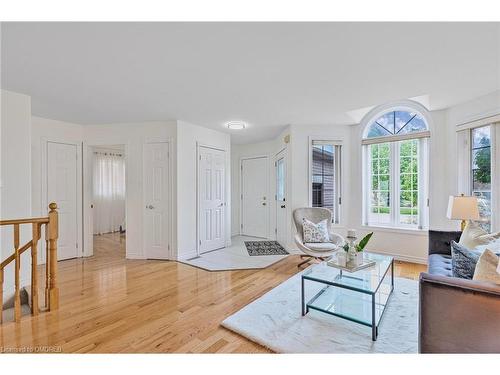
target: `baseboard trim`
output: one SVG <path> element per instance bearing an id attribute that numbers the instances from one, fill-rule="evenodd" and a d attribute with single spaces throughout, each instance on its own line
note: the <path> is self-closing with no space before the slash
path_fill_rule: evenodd
<path id="1" fill-rule="evenodd" d="M 423 258 L 414 256 L 397 254 L 389 252 L 372 251 L 368 251 L 377 254 L 385 255 L 394 257 L 395 260 L 406 262 L 421 264 L 427 265 L 427 257 Z"/>
<path id="2" fill-rule="evenodd" d="M 194 258 L 198 256 L 198 254 L 196 250 L 191 250 L 193 251 L 186 252 L 181 255 L 183 256 L 178 256 L 177 259 L 179 261 L 188 260 Z"/>

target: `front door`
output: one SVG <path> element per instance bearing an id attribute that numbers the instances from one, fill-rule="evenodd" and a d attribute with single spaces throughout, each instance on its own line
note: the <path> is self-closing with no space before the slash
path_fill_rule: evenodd
<path id="1" fill-rule="evenodd" d="M 283 153 L 278 154 L 275 165 L 276 171 L 276 239 L 281 245 L 285 247 L 287 243 L 287 232 L 286 189 L 286 161 L 284 151 Z"/>
<path id="2" fill-rule="evenodd" d="M 209 251 L 225 247 L 225 151 L 200 146 L 198 150 L 199 157 L 198 164 L 198 200 L 199 204 L 198 213 L 198 224 L 199 254 Z"/>
<path id="3" fill-rule="evenodd" d="M 70 144 L 51 142 L 47 142 L 47 198 L 48 202 L 54 202 L 58 205 L 59 221 L 58 256 L 58 260 L 62 260 L 74 258 L 80 256 L 78 248 L 78 236 L 77 183 L 77 146 L 74 144 Z"/>
<path id="4" fill-rule="evenodd" d="M 168 248 L 170 227 L 169 216 L 169 179 L 170 175 L 169 166 L 169 142 L 159 142 L 157 143 L 148 143 L 144 144 L 144 158 L 143 162 L 144 176 L 143 188 L 144 190 L 144 245 L 146 258 L 151 259 L 169 259 L 169 250 Z M 127 227 L 127 232 L 131 229 Z"/>
<path id="5" fill-rule="evenodd" d="M 268 157 L 259 157 L 257 158 L 242 159 L 241 164 L 241 233 L 243 235 L 265 238 L 268 238 L 268 219 L 269 215 L 268 206 Z"/>

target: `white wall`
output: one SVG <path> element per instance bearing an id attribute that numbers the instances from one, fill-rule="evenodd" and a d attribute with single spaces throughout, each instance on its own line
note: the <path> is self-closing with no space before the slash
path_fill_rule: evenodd
<path id="1" fill-rule="evenodd" d="M 230 135 L 210 129 L 195 125 L 182 121 L 178 121 L 177 126 L 177 202 L 178 209 L 177 214 L 177 259 L 187 259 L 197 256 L 196 232 L 197 218 L 197 144 L 218 148 L 226 151 L 226 183 L 225 187 L 226 195 L 226 244 L 230 245 L 231 227 L 231 152 Z"/>
<path id="2" fill-rule="evenodd" d="M 0 219 L 28 218 L 32 216 L 31 207 L 31 100 L 29 96 L 7 91 L 1 89 L 1 124 L 0 137 L 1 141 L 0 194 Z M 0 260 L 12 254 L 13 250 L 13 239 L 11 227 L 6 228 L 2 227 L 1 232 Z M 6 269 L 5 274 L 4 291 L 7 299 L 14 291 L 13 262 Z M 29 284 L 30 266 L 29 252 L 22 255 L 21 270 L 21 286 Z M 21 246 L 31 239 L 31 227 L 27 225 L 21 225 Z"/>
<path id="3" fill-rule="evenodd" d="M 172 149 L 169 156 L 174 159 L 172 164 L 174 167 L 173 176 L 175 176 L 175 151 L 176 121 L 171 121 L 161 122 L 131 123 L 120 124 L 88 125 L 84 126 L 84 150 L 91 146 L 121 144 L 125 145 L 126 169 L 126 206 L 127 228 L 126 255 L 129 259 L 144 259 L 143 246 L 143 144 L 148 141 L 172 141 Z M 89 203 L 84 206 L 84 218 L 90 218 Z M 91 170 L 89 163 L 87 163 L 86 174 L 90 176 Z M 175 248 L 175 235 L 171 240 L 171 248 Z M 84 159 L 88 162 L 89 155 L 88 149 Z M 85 189 L 88 196 L 90 187 L 86 185 Z M 175 212 L 175 200 L 172 209 Z"/>

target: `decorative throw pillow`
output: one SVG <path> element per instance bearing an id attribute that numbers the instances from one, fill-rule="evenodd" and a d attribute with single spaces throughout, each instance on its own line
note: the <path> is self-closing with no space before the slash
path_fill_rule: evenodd
<path id="1" fill-rule="evenodd" d="M 466 226 L 460 238 L 459 244 L 463 245 L 467 248 L 471 249 L 475 248 L 480 245 L 486 245 L 500 238 L 500 232 L 488 234 L 485 230 L 481 228 L 477 222 L 468 221 Z"/>
<path id="2" fill-rule="evenodd" d="M 480 255 L 478 252 L 470 250 L 454 241 L 451 242 L 452 266 L 452 272 L 453 276 L 466 279 L 472 279 L 474 275 L 475 267 Z"/>
<path id="3" fill-rule="evenodd" d="M 499 254 L 500 252 L 500 239 L 497 239 L 485 245 L 476 246 L 474 249 L 480 251 L 482 254 L 487 248 L 496 254 Z"/>
<path id="4" fill-rule="evenodd" d="M 330 242 L 327 223 L 326 219 L 316 224 L 304 218 L 303 221 L 303 236 L 304 243 L 319 243 Z"/>
<path id="5" fill-rule="evenodd" d="M 497 269 L 500 267 L 499 260 L 500 258 L 496 255 L 490 250 L 486 249 L 481 256 L 480 256 L 475 269 L 473 280 L 478 281 L 483 281 L 492 282 L 496 284 L 500 284 L 500 274 Z"/>

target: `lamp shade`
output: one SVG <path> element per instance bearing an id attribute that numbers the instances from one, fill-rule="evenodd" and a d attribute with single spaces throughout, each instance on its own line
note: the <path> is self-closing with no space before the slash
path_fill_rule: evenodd
<path id="1" fill-rule="evenodd" d="M 477 198 L 473 196 L 465 196 L 450 196 L 449 199 L 447 213 L 447 218 L 454 220 L 475 220 L 479 219 L 479 215 L 478 204 Z"/>

